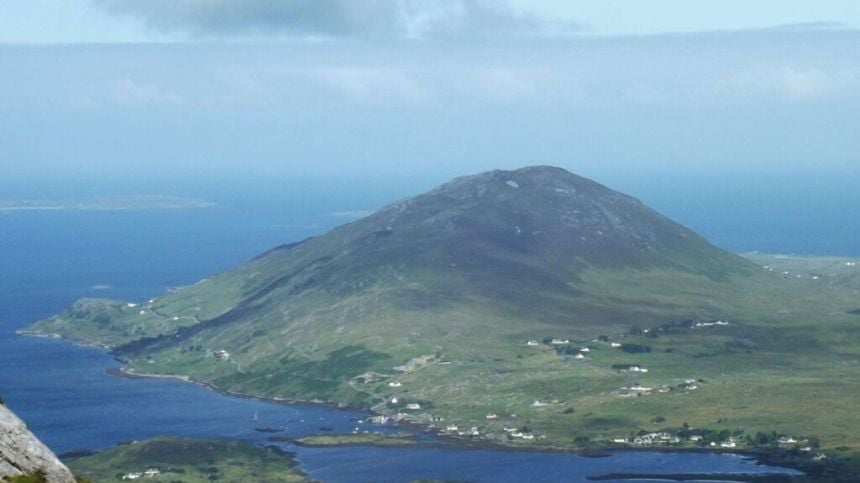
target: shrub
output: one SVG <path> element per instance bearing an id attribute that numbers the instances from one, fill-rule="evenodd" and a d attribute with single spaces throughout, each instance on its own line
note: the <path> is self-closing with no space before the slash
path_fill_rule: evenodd
<path id="1" fill-rule="evenodd" d="M 648 353 L 652 350 L 650 346 L 632 343 L 623 343 L 621 346 L 621 350 L 628 353 Z"/>
<path id="2" fill-rule="evenodd" d="M 13 477 L 7 480 L 11 483 L 49 483 L 47 476 L 44 471 L 40 470 L 33 473 L 25 475 L 21 475 Z"/>

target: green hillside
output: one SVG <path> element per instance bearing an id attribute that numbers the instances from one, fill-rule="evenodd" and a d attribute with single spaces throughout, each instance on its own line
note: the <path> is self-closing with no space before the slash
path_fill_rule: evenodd
<path id="1" fill-rule="evenodd" d="M 303 242 L 277 248 L 240 267 L 141 305 L 88 300 L 31 328 L 33 332 L 112 346 L 135 373 L 188 376 L 228 391 L 280 399 L 326 401 L 362 407 L 435 426 L 459 436 L 485 438 L 505 444 L 564 448 L 631 443 L 637 432 L 665 430 L 684 435 L 677 445 L 721 444 L 736 436 L 738 447 L 767 445 L 753 440 L 757 432 L 785 435 L 843 452 L 860 449 L 853 401 L 860 395 L 860 317 L 855 278 L 787 277 L 754 261 L 721 250 L 634 199 L 557 168 L 535 167 L 512 171 L 496 171 L 457 179 L 428 193 L 393 204 L 368 217 Z M 810 458 L 820 450 L 807 443 Z"/>
<path id="2" fill-rule="evenodd" d="M 238 482 L 269 482 L 290 483 L 307 481 L 291 456 L 275 448 L 261 448 L 242 442 L 163 437 L 120 445 L 113 449 L 85 456 L 69 459 L 68 464 L 77 474 L 82 475 L 94 483 L 139 479 L 145 481 L 180 481 L 184 483 L 207 483 L 211 481 Z"/>

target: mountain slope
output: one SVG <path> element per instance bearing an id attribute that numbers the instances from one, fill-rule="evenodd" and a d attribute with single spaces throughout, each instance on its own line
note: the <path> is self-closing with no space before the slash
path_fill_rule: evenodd
<path id="1" fill-rule="evenodd" d="M 386 291 L 387 303 L 408 308 L 448 305 L 472 295 L 531 304 L 535 297 L 574 297 L 578 291 L 571 285 L 586 269 L 664 269 L 699 275 L 715 280 L 749 272 L 751 267 L 744 259 L 713 247 L 696 234 L 658 214 L 636 200 L 558 168 L 534 167 L 511 171 L 495 171 L 457 179 L 425 194 L 391 205 L 366 218 L 338 228 L 318 238 L 274 249 L 240 268 L 163 298 L 153 309 L 99 301 L 83 301 L 63 317 L 104 324 L 110 319 L 113 333 L 104 333 L 102 343 L 115 344 L 169 333 L 181 326 L 194 325 L 200 320 L 228 321 L 246 319 L 262 305 L 320 293 L 327 297 L 345 298 L 367 292 L 371 287 L 392 286 L 395 292 Z M 128 330 L 117 330 L 116 322 L 128 319 Z"/>
<path id="2" fill-rule="evenodd" d="M 43 444 L 30 432 L 25 423 L 0 403 L 0 481 L 26 475 L 42 474 L 47 481 L 54 483 L 74 483 L 75 479 L 72 474 L 47 447 Z"/>
<path id="3" fill-rule="evenodd" d="M 814 422 L 795 418 L 808 392 L 831 377 L 846 381 L 837 397 L 860 393 L 847 361 L 857 346 L 848 309 L 856 309 L 853 295 L 783 279 L 740 257 L 721 250 L 634 199 L 555 167 L 534 167 L 459 178 L 425 194 L 387 206 L 375 214 L 312 239 L 276 248 L 233 270 L 140 305 L 87 299 L 64 313 L 35 325 L 31 331 L 113 346 L 133 372 L 188 376 L 227 391 L 281 399 L 317 400 L 361 406 L 431 424 L 441 419 L 479 428 L 481 434 L 507 442 L 502 426 L 522 424 L 511 415 L 525 418 L 551 445 L 571 446 L 579 436 L 603 438 L 653 426 L 653 419 L 679 427 L 684 423 L 734 430 L 737 424 L 772 431 L 771 423 L 807 434 Z M 838 439 L 845 411 L 823 412 L 813 426 Z M 722 386 L 690 391 L 684 381 L 720 379 Z M 655 390 L 648 398 L 628 398 L 633 382 Z M 648 366 L 649 373 L 630 373 L 625 367 Z M 759 400 L 756 387 L 773 395 Z"/>

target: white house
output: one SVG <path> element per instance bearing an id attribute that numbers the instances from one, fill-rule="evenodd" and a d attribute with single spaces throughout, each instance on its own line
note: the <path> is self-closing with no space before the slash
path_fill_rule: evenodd
<path id="1" fill-rule="evenodd" d="M 590 348 L 586 347 L 584 347 L 580 349 L 581 354 L 582 353 L 586 353 L 590 352 Z"/>
<path id="2" fill-rule="evenodd" d="M 623 388 L 625 389 L 634 392 L 641 392 L 641 393 L 653 391 L 653 388 L 645 387 L 642 386 L 638 384 L 634 384 L 634 385 L 628 388 Z"/>
<path id="3" fill-rule="evenodd" d="M 405 407 L 409 410 L 420 410 L 421 408 L 420 404 L 416 403 L 410 403 Z"/>
<path id="4" fill-rule="evenodd" d="M 579 360 L 585 359 L 585 358 L 584 354 L 580 353 L 573 357 L 576 359 L 581 359 Z"/>
<path id="5" fill-rule="evenodd" d="M 528 346 L 538 346 L 539 344 L 540 343 L 536 340 L 528 340 L 526 344 Z"/>
<path id="6" fill-rule="evenodd" d="M 497 419 L 498 416 L 497 415 L 493 413 L 490 413 L 486 415 L 485 418 L 489 420 Z"/>
<path id="7" fill-rule="evenodd" d="M 619 348 L 623 345 L 621 343 L 615 342 L 611 342 L 610 345 L 610 347 L 615 348 Z"/>
<path id="8" fill-rule="evenodd" d="M 560 345 L 569 344 L 571 340 L 565 339 L 554 338 L 550 341 L 552 345 Z"/>
<path id="9" fill-rule="evenodd" d="M 401 387 L 402 385 L 402 383 L 398 381 L 393 381 L 388 383 L 388 385 L 391 387 Z"/>
<path id="10" fill-rule="evenodd" d="M 396 397 L 392 397 L 390 401 L 392 405 L 393 404 L 398 404 L 398 398 Z"/>
<path id="11" fill-rule="evenodd" d="M 730 438 L 729 440 L 725 441 L 720 444 L 720 447 L 729 449 L 736 448 L 736 443 L 734 439 Z"/>

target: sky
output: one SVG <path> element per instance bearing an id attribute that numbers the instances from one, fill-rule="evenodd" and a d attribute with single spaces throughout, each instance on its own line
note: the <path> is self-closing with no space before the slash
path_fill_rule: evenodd
<path id="1" fill-rule="evenodd" d="M 583 33 L 598 35 L 644 35 L 666 33 L 756 29 L 803 24 L 838 24 L 852 28 L 860 28 L 860 4 L 853 0 L 701 0 L 693 2 L 686 0 L 511 0 L 510 9 L 528 13 L 541 18 L 578 24 Z M 60 43 L 176 41 L 186 39 L 188 33 L 176 28 L 148 28 L 146 18 L 115 14 L 141 11 L 132 4 L 172 4 L 168 8 L 177 9 L 176 4 L 196 5 L 226 3 L 244 3 L 203 0 L 149 0 L 142 2 L 134 0 L 5 0 L 0 5 L 0 42 L 49 44 Z M 245 0 L 246 4 L 307 3 L 293 0 Z M 350 3 L 399 3 L 395 0 L 379 2 L 354 0 Z M 319 3 L 346 3 L 327 0 L 315 0 Z"/>
<path id="2" fill-rule="evenodd" d="M 37 182 L 52 179 L 84 184 L 96 179 L 144 180 L 318 176 L 453 176 L 488 169 L 552 163 L 592 177 L 654 177 L 670 173 L 725 174 L 859 173 L 860 128 L 860 3 L 852 0 L 763 0 L 751 1 L 625 0 L 578 1 L 540 0 L 23 0 L 0 1 L 0 171 L 7 182 Z"/>

